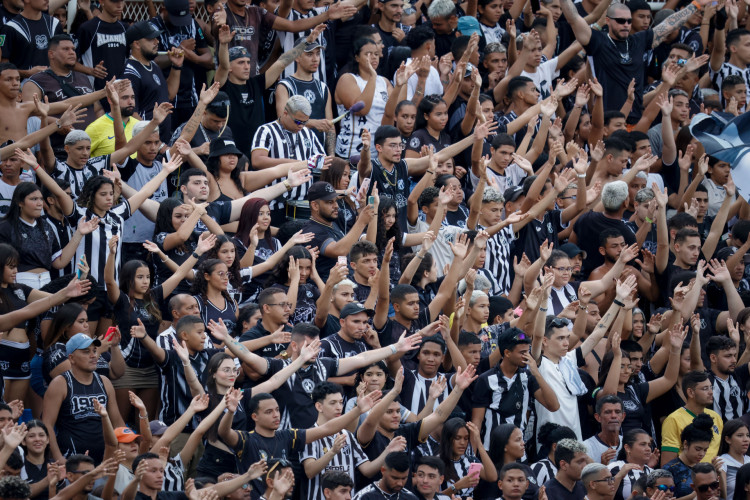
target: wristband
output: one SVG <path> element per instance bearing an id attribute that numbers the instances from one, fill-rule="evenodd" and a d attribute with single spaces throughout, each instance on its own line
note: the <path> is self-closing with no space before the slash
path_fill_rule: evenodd
<path id="1" fill-rule="evenodd" d="M 612 303 L 620 307 L 624 307 L 624 303 L 615 298 Z"/>
<path id="2" fill-rule="evenodd" d="M 699 3 L 698 2 L 697 0 L 693 0 L 691 3 L 691 5 L 695 6 L 698 11 L 702 10 L 703 6 Z"/>
<path id="3" fill-rule="evenodd" d="M 288 180 L 284 180 L 283 183 L 283 184 L 286 188 L 287 192 L 291 192 L 293 188 L 292 187 Z"/>
<path id="4" fill-rule="evenodd" d="M 178 66 L 173 64 L 172 63 L 171 68 L 177 70 L 182 70 L 183 68 L 183 66 Z"/>
<path id="5" fill-rule="evenodd" d="M 715 21 L 715 29 L 721 31 L 725 29 L 728 18 L 725 9 L 719 9 L 714 17 Z M 711 24 L 710 23 L 701 23 L 704 24 Z"/>
<path id="6" fill-rule="evenodd" d="M 34 168 L 33 166 L 33 171 L 35 171 L 40 168 L 40 166 L 38 163 Z"/>
<path id="7" fill-rule="evenodd" d="M 548 308 L 544 308 L 540 307 L 539 310 L 543 312 L 545 312 L 549 309 Z"/>
<path id="8" fill-rule="evenodd" d="M 416 253 L 415 258 L 421 259 L 420 260 L 424 259 L 424 256 L 422 255 L 417 254 Z"/>
<path id="9" fill-rule="evenodd" d="M 651 218 L 647 216 L 644 220 L 646 220 L 644 221 L 650 224 L 653 224 L 654 222 Z"/>
<path id="10" fill-rule="evenodd" d="M 139 418 L 141 419 L 148 420 L 148 415 L 144 416 L 143 416 L 139 414 Z"/>
<path id="11" fill-rule="evenodd" d="M 195 257 L 193 258 L 199 259 L 200 257 L 200 255 L 196 253 L 198 252 L 193 251 L 192 253 L 192 257 Z"/>
<path id="12" fill-rule="evenodd" d="M 583 179 L 587 178 L 586 177 L 586 174 L 577 174 L 577 177 Z"/>
<path id="13" fill-rule="evenodd" d="M 394 344 L 390 346 L 391 352 L 392 355 L 397 353 L 397 349 Z"/>

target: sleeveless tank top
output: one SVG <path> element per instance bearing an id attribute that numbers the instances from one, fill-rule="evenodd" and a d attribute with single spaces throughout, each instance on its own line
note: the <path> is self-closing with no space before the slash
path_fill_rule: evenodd
<path id="1" fill-rule="evenodd" d="M 364 116 L 349 115 L 341 121 L 341 131 L 337 137 L 335 155 L 347 159 L 352 155 L 360 152 L 362 144 L 360 136 L 363 129 L 367 128 L 373 139 L 376 130 L 381 124 L 388 98 L 388 88 L 387 79 L 378 75 L 372 103 L 369 113 Z M 356 74 L 352 74 L 360 90 L 363 91 L 368 81 Z M 339 103 L 336 110 L 339 115 L 345 112 L 346 108 Z M 371 155 L 376 155 L 374 140 L 371 140 Z"/>
<path id="2" fill-rule="evenodd" d="M 92 401 L 95 397 L 103 406 L 108 404 L 108 396 L 104 384 L 100 375 L 94 371 L 92 383 L 87 386 L 74 378 L 70 370 L 62 374 L 66 382 L 67 388 L 67 395 L 61 405 L 56 424 L 58 434 L 57 438 L 61 453 L 65 456 L 76 453 L 85 453 L 88 449 L 89 455 L 100 461 L 103 457 L 104 447 L 101 425 L 101 418 L 95 411 Z"/>
<path id="3" fill-rule="evenodd" d="M 310 81 L 301 80 L 291 76 L 278 82 L 287 89 L 289 96 L 296 95 L 301 95 L 311 104 L 311 110 L 310 119 L 325 119 L 326 104 L 328 99 L 328 88 L 324 83 L 318 80 L 314 79 Z M 322 144 L 325 144 L 324 134 L 316 130 L 312 130 Z"/>

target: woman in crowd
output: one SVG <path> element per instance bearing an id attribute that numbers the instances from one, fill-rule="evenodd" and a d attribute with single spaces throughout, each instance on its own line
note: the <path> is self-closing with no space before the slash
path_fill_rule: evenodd
<path id="1" fill-rule="evenodd" d="M 642 429 L 632 429 L 623 433 L 622 442 L 622 447 L 615 461 L 607 465 L 615 480 L 616 494 L 614 499 L 621 500 L 628 499 L 637 481 L 641 475 L 650 473 L 654 464 L 652 441 L 651 435 Z M 682 495 L 675 494 L 675 498 Z"/>
<path id="2" fill-rule="evenodd" d="M 406 146 L 405 155 L 406 158 L 420 158 L 423 146 L 433 146 L 436 153 L 447 147 L 452 143 L 450 136 L 445 129 L 448 122 L 448 104 L 438 95 L 426 95 L 419 103 L 417 107 L 415 130 Z"/>
<path id="3" fill-rule="evenodd" d="M 500 471 L 504 465 L 513 462 L 521 462 L 526 453 L 523 434 L 519 428 L 512 424 L 503 423 L 491 430 L 489 454 L 496 471 Z M 481 481 L 476 490 L 480 498 L 496 498 L 500 496 L 500 492 L 497 486 L 497 482 L 489 482 Z M 523 500 L 533 500 L 538 497 L 539 487 L 536 483 L 529 482 L 527 489 L 523 496 Z M 527 477 L 534 477 L 531 469 L 526 463 L 520 463 Z"/>
<path id="4" fill-rule="evenodd" d="M 444 423 L 441 435 L 439 455 L 445 465 L 445 480 L 443 484 L 443 494 L 455 495 L 464 498 L 473 496 L 474 488 L 480 479 L 491 482 L 497 481 L 497 472 L 489 455 L 482 444 L 478 428 L 471 422 L 467 422 L 460 418 L 452 418 Z M 469 474 L 470 466 L 475 463 L 481 463 L 482 467 L 480 472 Z"/>
<path id="5" fill-rule="evenodd" d="M 340 193 L 346 193 L 337 199 L 337 203 L 339 210 L 338 223 L 341 230 L 346 233 L 352 228 L 358 215 L 358 211 L 357 200 L 352 199 L 352 195 L 357 192 L 355 188 L 350 189 L 351 169 L 351 164 L 347 161 L 340 158 L 334 158 L 329 168 L 324 170 L 321 174 L 321 180 L 329 183 Z"/>
<path id="6" fill-rule="evenodd" d="M 750 447 L 750 432 L 747 425 L 740 419 L 734 419 L 724 423 L 718 454 L 720 459 L 723 461 L 722 468 L 726 475 L 726 498 L 731 498 L 734 496 L 736 476 L 739 469 L 744 465 L 750 463 L 750 457 L 747 456 L 748 447 Z"/>
<path id="7" fill-rule="evenodd" d="M 674 498 L 680 498 L 692 493 L 692 483 L 691 468 L 703 460 L 705 456 L 713 438 L 713 433 L 712 429 L 714 425 L 713 419 L 708 414 L 704 413 L 696 416 L 692 423 L 686 426 L 682 431 L 680 436 L 681 448 L 678 457 L 665 464 L 663 468 L 672 473 L 675 484 Z"/>
<path id="8" fill-rule="evenodd" d="M 536 480 L 536 484 L 544 484 L 548 480 L 556 475 L 558 470 L 555 464 L 554 457 L 554 453 L 558 442 L 563 439 L 576 439 L 576 435 L 574 431 L 568 427 L 550 422 L 543 425 L 537 432 L 537 441 L 540 447 L 537 457 L 544 457 L 531 465 L 531 469 Z"/>
<path id="9" fill-rule="evenodd" d="M 293 324 L 304 322 L 311 324 L 314 320 L 317 300 L 320 296 L 320 292 L 325 286 L 318 274 L 315 265 L 315 260 L 309 249 L 300 245 L 296 245 L 287 251 L 281 262 L 272 273 L 267 282 L 266 288 L 271 287 L 280 288 L 286 292 L 289 300 L 294 305 L 290 308 L 294 311 L 289 321 Z"/>
<path id="10" fill-rule="evenodd" d="M 237 304 L 228 292 L 230 275 L 228 266 L 219 259 L 210 259 L 202 262 L 194 274 L 194 280 L 192 290 L 193 296 L 198 303 L 200 315 L 206 325 L 212 320 L 217 322 L 221 318 L 227 326 L 229 331 L 233 331 L 237 316 Z M 218 345 L 214 338 L 210 339 Z"/>
<path id="11" fill-rule="evenodd" d="M 39 420 L 32 420 L 26 423 L 27 434 L 24 439 L 22 447 L 24 451 L 24 465 L 21 476 L 28 482 L 31 487 L 31 494 L 30 498 L 33 500 L 46 500 L 48 497 L 49 487 L 48 464 L 53 462 L 50 454 L 49 441 L 49 433 L 44 423 Z"/>

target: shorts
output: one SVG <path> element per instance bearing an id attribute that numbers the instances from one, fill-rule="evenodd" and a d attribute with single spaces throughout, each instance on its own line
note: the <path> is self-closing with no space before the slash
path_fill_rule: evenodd
<path id="1" fill-rule="evenodd" d="M 229 472 L 234 473 L 238 473 L 238 468 L 236 456 L 208 443 L 199 462 L 196 472 L 198 477 L 210 477 L 217 479 L 219 475 Z"/>
<path id="2" fill-rule="evenodd" d="M 159 387 L 160 378 L 156 366 L 154 365 L 149 367 L 137 368 L 126 366 L 124 373 L 120 378 L 111 381 L 114 389 L 147 389 Z"/>
<path id="3" fill-rule="evenodd" d="M 51 277 L 49 272 L 38 273 L 26 272 L 18 272 L 16 276 L 16 283 L 24 284 L 34 289 L 40 289 L 51 282 Z"/>
<path id="4" fill-rule="evenodd" d="M 38 396 L 43 397 L 47 389 L 47 385 L 44 380 L 42 367 L 43 363 L 43 357 L 37 354 L 31 359 L 31 387 Z"/>
<path id="5" fill-rule="evenodd" d="M 98 321 L 103 318 L 112 318 L 113 307 L 108 298 L 105 288 L 96 289 L 96 300 L 88 306 L 87 311 L 88 321 Z"/>
<path id="6" fill-rule="evenodd" d="M 27 380 L 31 378 L 31 365 L 30 361 L 31 355 L 31 351 L 29 342 L 20 343 L 6 340 L 0 340 L 0 367 L 3 373 L 3 379 L 8 380 Z"/>

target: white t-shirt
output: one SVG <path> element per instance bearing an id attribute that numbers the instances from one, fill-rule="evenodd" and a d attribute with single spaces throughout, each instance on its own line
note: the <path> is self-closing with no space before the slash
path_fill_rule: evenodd
<path id="1" fill-rule="evenodd" d="M 512 163 L 505 168 L 504 175 L 499 174 L 490 168 L 486 170 L 488 175 L 492 175 L 497 182 L 500 194 L 501 192 L 502 195 L 507 188 L 521 185 L 527 176 L 527 172 L 525 171 L 515 163 Z M 469 170 L 471 177 L 472 185 L 477 186 L 479 182 L 479 179 L 470 168 Z"/>
<path id="2" fill-rule="evenodd" d="M 553 82 L 560 74 L 559 70 L 557 70 L 558 58 L 556 57 L 540 64 L 538 67 L 536 72 L 530 73 L 522 70 L 521 75 L 530 78 L 540 93 L 539 101 L 540 101 L 550 96 Z"/>
<path id="3" fill-rule="evenodd" d="M 439 94 L 441 97 L 444 91 L 442 83 L 438 71 L 432 66 L 430 66 L 430 71 L 425 83 L 424 95 Z M 407 99 L 411 100 L 414 95 L 418 81 L 418 77 L 416 73 L 410 77 L 407 82 Z M 409 65 L 412 59 L 410 58 L 406 60 L 405 64 Z M 393 82 L 395 79 L 395 74 L 392 80 Z"/>
<path id="4" fill-rule="evenodd" d="M 445 265 L 449 265 L 454 261 L 454 256 L 448 242 L 452 243 L 456 241 L 458 235 L 462 234 L 466 230 L 457 226 L 444 225 L 439 228 L 437 237 L 430 250 L 430 252 L 435 260 L 438 276 L 442 276 Z M 429 228 L 429 224 L 424 221 L 418 220 L 415 226 L 408 224 L 408 233 L 415 233 L 426 232 Z M 411 247 L 417 252 L 421 245 Z"/>
<path id="5" fill-rule="evenodd" d="M 546 357 L 542 356 L 539 371 L 541 376 L 549 385 L 552 390 L 556 395 L 560 406 L 556 412 L 551 412 L 536 400 L 535 405 L 538 418 L 537 428 L 539 428 L 547 422 L 551 422 L 571 428 L 575 433 L 579 441 L 582 441 L 582 437 L 578 406 L 577 396 L 571 393 L 566 384 L 560 371 L 558 364 L 553 362 Z M 565 355 L 575 366 L 576 360 L 576 349 Z"/>
<path id="6" fill-rule="evenodd" d="M 601 463 L 601 457 L 603 453 L 612 448 L 601 441 L 597 434 L 596 434 L 584 441 L 584 444 L 587 448 L 589 457 L 591 457 L 595 463 Z M 616 459 L 616 457 L 622 447 L 622 437 L 620 436 L 617 447 L 615 449 L 616 453 L 614 458 L 608 463 L 613 463 Z"/>
<path id="7" fill-rule="evenodd" d="M 727 498 L 729 499 L 733 498 L 735 489 L 737 471 L 741 467 L 746 464 L 750 463 L 750 457 L 746 455 L 743 456 L 744 463 L 737 462 L 732 456 L 727 453 L 720 456 L 723 461 L 722 470 L 726 472 L 726 476 Z"/>

